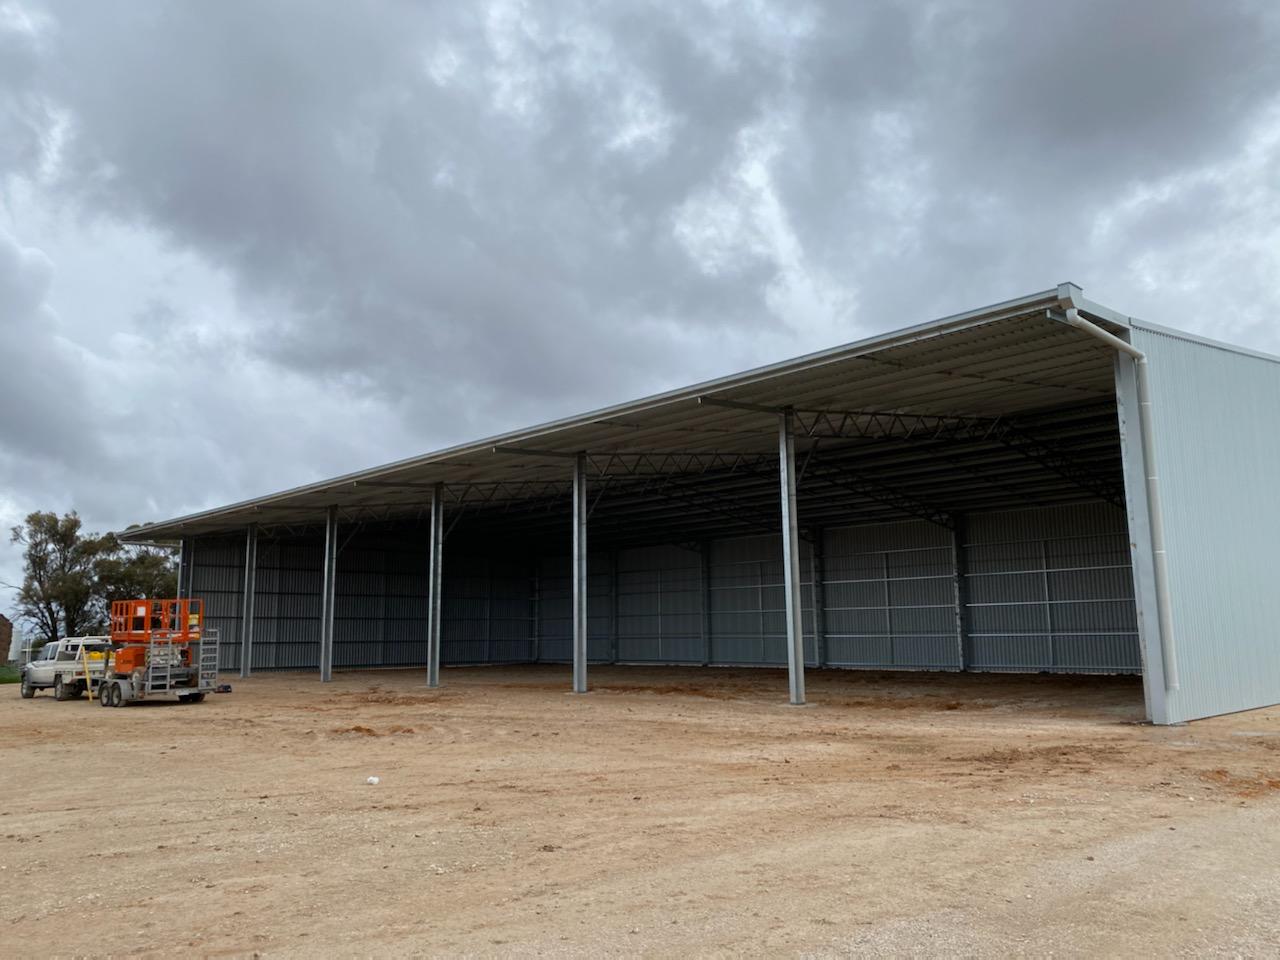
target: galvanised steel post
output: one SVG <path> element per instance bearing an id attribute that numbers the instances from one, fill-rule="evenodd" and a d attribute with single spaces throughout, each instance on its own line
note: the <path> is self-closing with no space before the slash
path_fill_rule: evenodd
<path id="1" fill-rule="evenodd" d="M 338 512 L 336 506 L 329 506 L 326 512 L 326 519 L 322 573 L 322 597 L 320 643 L 320 678 L 322 682 L 329 682 L 332 678 L 335 610 L 336 564 L 338 525 Z"/>
<path id="2" fill-rule="evenodd" d="M 250 523 L 247 528 L 246 536 L 244 586 L 242 604 L 240 666 L 240 678 L 247 678 L 251 675 L 256 581 L 256 562 L 258 531 L 257 523 Z"/>
<path id="3" fill-rule="evenodd" d="M 192 598 L 194 593 L 194 566 L 196 539 L 192 538 L 183 538 L 180 542 L 180 548 L 177 591 L 178 598 Z"/>
<path id="4" fill-rule="evenodd" d="M 789 409 L 779 414 L 779 453 L 782 531 L 790 703 L 794 705 L 805 704 L 804 670 L 805 666 L 802 621 L 801 587 L 796 482 L 795 448 L 792 427 L 793 414 Z"/>
<path id="5" fill-rule="evenodd" d="M 572 492 L 573 498 L 572 518 L 573 522 L 572 552 L 573 660 L 573 692 L 578 693 L 587 693 L 587 679 L 588 628 L 587 611 L 588 587 L 587 548 L 587 495 L 585 454 L 580 453 L 575 456 Z"/>
<path id="6" fill-rule="evenodd" d="M 190 542 L 189 538 L 181 538 L 179 545 L 179 554 L 177 576 L 177 598 L 182 599 L 188 596 L 187 585 L 188 568 L 189 566 Z"/>
<path id="7" fill-rule="evenodd" d="M 439 686 L 440 659 L 442 640 L 442 574 L 444 531 L 443 502 L 443 484 L 437 482 L 432 489 L 430 517 L 430 539 L 428 573 L 427 672 L 427 684 L 431 689 Z"/>

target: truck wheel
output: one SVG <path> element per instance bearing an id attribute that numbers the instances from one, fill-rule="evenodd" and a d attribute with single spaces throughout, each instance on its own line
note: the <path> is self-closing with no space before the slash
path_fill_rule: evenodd
<path id="1" fill-rule="evenodd" d="M 110 685 L 109 690 L 110 706 L 115 707 L 120 707 L 123 703 L 123 692 L 120 684 L 117 682 Z"/>
<path id="2" fill-rule="evenodd" d="M 34 697 L 36 690 L 30 683 L 30 681 L 24 676 L 21 681 L 20 694 L 21 698 L 26 699 L 30 699 Z"/>
<path id="3" fill-rule="evenodd" d="M 53 691 L 54 689 L 54 699 L 59 702 L 71 699 L 70 692 L 64 683 L 62 675 L 55 676 Z"/>
<path id="4" fill-rule="evenodd" d="M 111 706 L 110 697 L 110 692 L 113 685 L 110 681 L 104 680 L 99 682 L 98 695 L 99 705 L 105 708 Z"/>

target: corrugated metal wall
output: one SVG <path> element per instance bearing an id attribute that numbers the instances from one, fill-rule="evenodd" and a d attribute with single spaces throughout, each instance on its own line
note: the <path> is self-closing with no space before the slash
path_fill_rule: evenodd
<path id="1" fill-rule="evenodd" d="M 712 541 L 710 548 L 709 579 L 711 661 L 717 664 L 783 664 L 787 663 L 784 567 L 780 534 Z M 816 663 L 813 614 L 812 545 L 801 541 L 802 612 L 806 662 Z"/>
<path id="2" fill-rule="evenodd" d="M 418 665 L 426 663 L 427 551 L 415 538 L 357 535 L 346 539 L 342 534 L 335 587 L 334 663 L 337 667 Z M 460 554 L 450 556 L 442 612 L 442 661 L 446 663 L 526 662 L 534 656 L 535 606 L 533 566 Z M 318 669 L 322 546 L 320 540 L 276 541 L 261 538 L 258 545 L 253 652 L 253 669 Z M 220 664 L 223 671 L 240 669 L 244 541 L 202 538 L 194 542 L 193 595 L 204 599 L 207 624 L 220 630 Z"/>
<path id="3" fill-rule="evenodd" d="M 273 542 L 260 537 L 257 550 L 258 563 L 255 584 L 254 647 L 252 657 L 252 669 L 284 669 L 315 668 L 318 663 L 318 642 L 321 601 L 322 560 L 320 543 Z M 223 661 L 239 667 L 239 613 L 241 606 L 236 604 L 236 647 L 230 651 L 224 650 Z M 244 545 L 234 545 L 242 566 Z M 337 607 L 335 607 L 335 658 L 337 645 Z M 196 550 L 198 569 L 202 541 Z"/>
<path id="4" fill-rule="evenodd" d="M 982 670 L 1085 672 L 1141 672 L 1128 536 L 1124 512 L 1107 504 L 1089 504 L 975 515 L 969 518 L 966 551 L 968 615 L 972 654 L 971 669 Z"/>
<path id="5" fill-rule="evenodd" d="M 201 539 L 195 542 L 192 558 L 191 595 L 204 601 L 205 625 L 219 630 L 219 656 L 221 669 L 228 670 L 239 669 L 240 625 L 243 590 L 244 552 L 244 538 L 236 540 L 222 539 Z"/>
<path id="6" fill-rule="evenodd" d="M 1153 422 L 1165 520 L 1174 641 L 1180 689 L 1158 692 L 1166 698 L 1166 721 L 1174 722 L 1280 703 L 1280 591 L 1275 588 L 1275 561 L 1280 535 L 1280 435 L 1275 422 L 1280 406 L 1280 363 L 1134 325 L 1133 342 L 1148 355 L 1153 405 Z"/>
<path id="7" fill-rule="evenodd" d="M 703 635 L 702 558 L 700 553 L 675 546 L 658 546 L 620 551 L 617 556 L 616 602 L 617 606 L 617 659 L 625 662 L 705 663 L 705 639 Z"/>
<path id="8" fill-rule="evenodd" d="M 955 607 L 955 578 L 952 534 L 946 529 L 922 520 L 826 530 L 824 541 L 824 575 L 826 660 L 830 665 L 955 670 L 961 669 L 961 647 Z"/>
<path id="9" fill-rule="evenodd" d="M 544 557 L 537 561 L 538 578 L 537 587 L 537 642 L 534 649 L 534 659 L 544 662 L 572 662 L 572 624 L 571 557 L 567 555 Z M 613 659 L 612 644 L 612 556 L 598 551 L 588 551 L 588 658 L 593 661 L 609 661 Z"/>
<path id="10" fill-rule="evenodd" d="M 534 605 L 532 566 L 517 561 L 462 556 L 449 558 L 455 567 L 445 579 L 441 658 L 444 663 L 480 663 L 527 662 L 534 657 Z M 425 629 L 426 553 L 421 557 L 423 605 L 421 642 L 412 663 L 426 663 Z"/>
<path id="11" fill-rule="evenodd" d="M 972 670 L 1139 672 L 1140 666 L 1124 514 L 1103 504 L 970 516 L 965 551 Z M 696 548 L 664 546 L 591 552 L 588 606 L 590 660 L 596 661 L 784 665 L 786 661 L 783 568 L 778 535 L 715 540 Z M 822 534 L 823 577 L 815 584 L 813 545 L 802 542 L 802 605 L 806 661 L 835 667 L 962 670 L 952 532 L 920 520 L 826 529 Z M 571 605 L 568 556 L 492 558 L 461 543 L 445 552 L 442 662 L 449 664 L 571 660 Z M 422 536 L 416 531 L 340 538 L 335 607 L 335 666 L 343 667 L 425 664 L 426 552 Z M 319 540 L 272 542 L 259 541 L 254 654 L 254 669 L 315 668 L 318 662 L 321 546 Z M 194 550 L 195 594 L 204 598 L 210 623 L 223 631 L 223 669 L 238 669 L 243 540 L 199 540 Z M 815 597 L 822 596 L 823 643 L 815 642 Z"/>

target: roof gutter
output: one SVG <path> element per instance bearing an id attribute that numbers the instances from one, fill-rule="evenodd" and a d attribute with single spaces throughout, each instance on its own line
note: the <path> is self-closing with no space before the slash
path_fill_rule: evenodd
<path id="1" fill-rule="evenodd" d="M 1147 507 L 1152 551 L 1155 595 L 1165 691 L 1177 691 L 1180 685 L 1175 640 L 1172 621 L 1167 558 L 1165 543 L 1163 510 L 1159 486 L 1148 371 L 1148 361 L 1144 352 L 1081 316 L 1073 295 L 1077 289 L 1068 283 L 1059 288 L 1059 304 L 1064 307 L 1066 323 L 1131 358 L 1134 362 L 1139 409 L 1138 425 L 1144 465 Z"/>

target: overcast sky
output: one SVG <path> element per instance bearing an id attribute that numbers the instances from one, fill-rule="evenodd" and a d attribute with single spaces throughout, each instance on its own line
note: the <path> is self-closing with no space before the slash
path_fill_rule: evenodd
<path id="1" fill-rule="evenodd" d="M 816 349 L 1074 280 L 1093 298 L 1130 314 L 1276 352 L 1280 345 L 1280 10 L 1274 0 L 874 2 L 313 2 L 0 2 L 0 521 L 6 529 L 32 509 L 78 510 L 93 530 L 164 518 Z M 15 580 L 20 559 L 4 537 L 0 579 Z"/>

